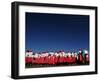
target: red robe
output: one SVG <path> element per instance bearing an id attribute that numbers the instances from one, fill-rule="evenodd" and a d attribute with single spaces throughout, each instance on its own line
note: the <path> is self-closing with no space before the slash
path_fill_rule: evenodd
<path id="1" fill-rule="evenodd" d="M 32 57 L 25 57 L 25 63 L 31 63 L 32 61 Z"/>
<path id="2" fill-rule="evenodd" d="M 86 60 L 85 58 L 86 62 L 89 62 L 89 55 L 88 54 L 85 56 Z"/>
<path id="3" fill-rule="evenodd" d="M 37 58 L 35 58 L 35 63 L 38 64 L 39 64 L 39 57 Z"/>
<path id="4" fill-rule="evenodd" d="M 59 57 L 59 63 L 64 63 L 64 57 Z"/>
<path id="5" fill-rule="evenodd" d="M 32 62 L 32 64 L 35 64 L 36 62 L 36 58 L 33 57 Z"/>
<path id="6" fill-rule="evenodd" d="M 72 63 L 75 63 L 76 61 L 76 57 L 72 57 Z"/>
<path id="7" fill-rule="evenodd" d="M 59 63 L 58 62 L 58 58 L 59 57 L 55 56 L 55 64 Z"/>
<path id="8" fill-rule="evenodd" d="M 25 57 L 25 63 L 28 63 L 28 57 Z"/>
<path id="9" fill-rule="evenodd" d="M 40 62 L 41 60 L 41 64 L 44 64 L 44 57 L 41 57 Z"/>
<path id="10" fill-rule="evenodd" d="M 68 57 L 67 59 L 69 60 L 66 62 L 71 63 L 72 63 L 72 57 Z"/>
<path id="11" fill-rule="evenodd" d="M 82 62 L 83 58 L 81 53 L 79 56 L 79 61 Z"/>
<path id="12" fill-rule="evenodd" d="M 63 57 L 63 61 L 65 64 L 66 60 L 66 57 Z"/>
<path id="13" fill-rule="evenodd" d="M 50 56 L 48 60 L 48 63 L 51 64 L 55 64 L 55 56 Z"/>
<path id="14" fill-rule="evenodd" d="M 44 59 L 44 64 L 49 64 L 49 57 L 47 55 Z"/>

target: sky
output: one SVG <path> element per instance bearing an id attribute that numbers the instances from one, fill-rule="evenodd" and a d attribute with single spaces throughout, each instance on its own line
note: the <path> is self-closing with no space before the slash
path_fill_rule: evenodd
<path id="1" fill-rule="evenodd" d="M 26 34 L 25 41 L 25 46 L 26 50 L 30 50 L 30 49 L 34 51 L 35 52 L 53 51 L 63 50 L 66 51 L 76 51 L 80 49 L 85 49 L 89 50 L 89 16 L 87 15 L 74 15 L 64 14 L 66 15 L 62 14 L 55 14 L 39 13 L 32 13 L 26 12 L 25 17 L 26 15 L 26 27 L 25 36 Z"/>

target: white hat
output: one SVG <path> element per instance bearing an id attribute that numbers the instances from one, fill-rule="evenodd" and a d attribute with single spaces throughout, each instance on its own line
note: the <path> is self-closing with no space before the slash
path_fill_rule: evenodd
<path id="1" fill-rule="evenodd" d="M 86 50 L 83 51 L 85 52 L 83 53 L 88 54 L 88 51 Z"/>

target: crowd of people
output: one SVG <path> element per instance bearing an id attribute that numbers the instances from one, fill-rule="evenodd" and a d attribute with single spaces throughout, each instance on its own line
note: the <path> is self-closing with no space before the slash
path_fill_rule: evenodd
<path id="1" fill-rule="evenodd" d="M 25 62 L 26 66 L 31 66 L 35 65 L 33 66 L 38 65 L 42 65 L 42 66 L 46 65 L 50 66 L 48 65 L 80 65 L 83 64 L 81 65 L 85 64 L 89 64 L 89 54 L 87 50 L 80 50 L 77 52 L 66 52 L 62 51 L 54 52 L 47 52 L 35 53 L 31 50 L 27 50 L 25 54 Z"/>

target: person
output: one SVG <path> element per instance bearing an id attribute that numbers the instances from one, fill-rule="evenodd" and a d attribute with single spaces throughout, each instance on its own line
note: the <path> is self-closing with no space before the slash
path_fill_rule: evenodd
<path id="1" fill-rule="evenodd" d="M 59 59 L 59 61 L 58 61 L 60 65 L 62 64 L 64 59 L 63 58 L 62 54 L 60 54 Z"/>
<path id="2" fill-rule="evenodd" d="M 26 57 L 26 59 L 25 59 L 28 66 L 31 66 L 32 64 L 32 57 Z"/>
<path id="3" fill-rule="evenodd" d="M 55 63 L 55 56 L 53 55 L 52 54 L 49 58 L 49 63 L 50 65 L 54 65 Z"/>
<path id="4" fill-rule="evenodd" d="M 78 56 L 76 52 L 74 53 L 75 57 L 74 55 L 75 59 L 75 64 L 77 64 Z"/>
<path id="5" fill-rule="evenodd" d="M 89 64 L 89 54 L 86 54 L 85 57 L 85 63 L 88 64 Z"/>
<path id="6" fill-rule="evenodd" d="M 29 66 L 29 57 L 27 57 L 29 56 L 25 57 L 25 62 L 26 66 Z"/>
<path id="7" fill-rule="evenodd" d="M 49 65 L 50 64 L 49 57 L 50 59 L 50 54 L 47 55 L 49 56 L 45 56 L 44 59 L 44 63 L 45 65 Z"/>
<path id="8" fill-rule="evenodd" d="M 83 64 L 83 60 L 82 51 L 81 49 L 78 54 L 78 64 Z"/>
<path id="9" fill-rule="evenodd" d="M 31 50 L 26 50 L 25 56 L 25 60 L 26 66 L 31 66 L 32 64 L 32 59 L 33 51 Z"/>
<path id="10" fill-rule="evenodd" d="M 89 64 L 89 54 L 87 50 L 84 50 L 85 57 L 84 55 L 85 64 Z"/>

